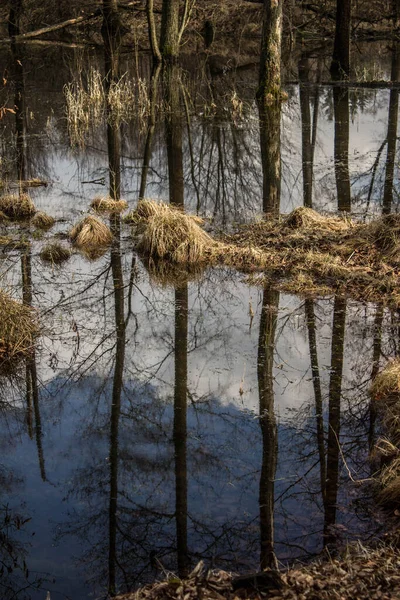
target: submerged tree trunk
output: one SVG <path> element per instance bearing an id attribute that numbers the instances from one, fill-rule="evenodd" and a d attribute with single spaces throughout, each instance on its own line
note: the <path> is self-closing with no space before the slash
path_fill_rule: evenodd
<path id="1" fill-rule="evenodd" d="M 269 289 L 264 289 L 260 324 L 258 348 L 257 372 L 259 396 L 259 419 L 262 436 L 262 465 L 259 488 L 260 526 L 260 565 L 262 569 L 277 568 L 277 562 L 274 550 L 274 496 L 278 449 L 277 425 L 274 410 L 273 371 L 273 362 L 275 343 L 275 336 L 279 303 L 279 292 Z"/>
<path id="2" fill-rule="evenodd" d="M 344 357 L 344 345 L 346 310 L 346 298 L 335 297 L 332 332 L 331 359 L 331 370 L 329 390 L 329 422 L 327 452 L 326 479 L 324 506 L 324 545 L 329 545 L 334 539 L 332 532 L 332 527 L 336 522 L 339 473 L 340 439 L 341 397 L 342 389 L 342 381 Z"/>
<path id="3" fill-rule="evenodd" d="M 388 117 L 387 142 L 387 151 L 385 177 L 384 188 L 383 205 L 382 210 L 383 214 L 390 214 L 393 200 L 393 188 L 394 174 L 396 150 L 398 122 L 399 98 L 399 93 L 398 89 L 391 88 L 390 95 Z M 391 72 L 391 81 L 396 83 L 399 79 L 400 73 L 400 43 L 396 42 L 393 49 Z"/>
<path id="4" fill-rule="evenodd" d="M 161 33 L 161 38 L 160 43 L 162 56 L 167 59 L 170 58 L 177 58 L 179 54 L 179 16 L 180 0 L 163 0 L 162 10 Z"/>
<path id="5" fill-rule="evenodd" d="M 175 459 L 176 525 L 178 570 L 179 576 L 184 578 L 188 573 L 187 511 L 188 513 L 187 498 L 187 371 L 188 333 L 188 287 L 186 283 L 175 290 L 175 374 L 174 397 L 174 417 L 173 434 Z"/>
<path id="6" fill-rule="evenodd" d="M 345 212 L 351 211 L 351 193 L 349 169 L 349 158 L 348 154 L 349 146 L 349 92 L 347 88 L 342 88 L 336 85 L 333 87 L 334 105 L 335 134 L 334 143 L 334 155 L 335 173 L 337 193 L 338 209 Z"/>
<path id="7" fill-rule="evenodd" d="M 281 100 L 281 48 L 282 26 L 282 12 L 283 0 L 264 0 L 263 17 L 263 24 L 261 44 L 259 79 L 259 87 L 257 92 L 257 96 L 259 100 L 267 104 L 272 102 Z"/>
<path id="8" fill-rule="evenodd" d="M 325 500 L 326 472 L 325 443 L 324 438 L 324 428 L 323 403 L 318 358 L 316 332 L 315 316 L 314 311 L 314 301 L 311 299 L 305 299 L 305 313 L 307 325 L 311 368 L 312 377 L 315 401 L 316 431 L 317 442 L 320 467 L 320 482 L 322 499 Z"/>
<path id="9" fill-rule="evenodd" d="M 332 60 L 330 69 L 333 77 L 338 78 L 348 77 L 350 73 L 350 45 L 351 23 L 351 0 L 337 0 L 335 38 Z"/>

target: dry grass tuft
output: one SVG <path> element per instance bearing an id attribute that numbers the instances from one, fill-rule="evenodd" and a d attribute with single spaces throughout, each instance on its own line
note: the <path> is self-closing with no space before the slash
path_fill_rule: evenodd
<path id="1" fill-rule="evenodd" d="M 0 211 L 7 217 L 12 220 L 23 220 L 32 217 L 36 211 L 35 207 L 29 195 L 25 193 L 22 193 L 18 195 L 6 195 L 0 196 Z"/>
<path id="2" fill-rule="evenodd" d="M 115 200 L 110 197 L 95 197 L 91 203 L 91 208 L 98 212 L 120 213 L 128 208 L 128 204 L 126 200 Z"/>
<path id="3" fill-rule="evenodd" d="M 141 234 L 138 244 L 138 249 L 146 255 L 155 259 L 165 259 L 180 264 L 199 264 L 210 258 L 211 251 L 219 244 L 199 226 L 199 218 L 184 214 L 181 210 L 175 207 L 149 200 L 141 200 L 138 204 L 135 214 L 130 217 L 132 221 L 137 223 Z"/>
<path id="4" fill-rule="evenodd" d="M 375 453 L 383 458 L 383 467 L 379 475 L 381 489 L 378 495 L 378 500 L 384 505 L 400 505 L 400 359 L 394 359 L 388 363 L 384 369 L 377 375 L 370 388 L 370 393 L 377 409 L 382 418 L 382 423 L 388 437 L 379 439 L 376 445 Z"/>
<path id="5" fill-rule="evenodd" d="M 41 261 L 48 262 L 54 265 L 59 265 L 69 259 L 71 255 L 70 249 L 57 242 L 52 243 L 47 245 L 41 250 L 40 255 Z"/>
<path id="6" fill-rule="evenodd" d="M 35 312 L 32 308 L 14 300 L 7 294 L 3 291 L 0 291 L 0 359 L 2 363 L 10 362 L 28 355 L 32 349 L 35 337 L 39 334 L 39 328 Z"/>
<path id="7" fill-rule="evenodd" d="M 87 216 L 83 220 L 73 227 L 70 233 L 70 238 L 72 242 L 76 247 L 89 253 L 95 253 L 108 246 L 111 244 L 113 237 L 109 227 L 95 217 L 91 216 Z"/>
<path id="8" fill-rule="evenodd" d="M 34 216 L 31 221 L 32 225 L 37 228 L 39 229 L 46 230 L 50 229 L 55 223 L 55 219 L 51 216 L 42 211 L 38 211 Z"/>
<path id="9" fill-rule="evenodd" d="M 282 223 L 282 228 L 297 229 L 313 229 L 318 228 L 319 230 L 330 231 L 340 231 L 347 230 L 351 225 L 351 221 L 344 218 L 324 216 L 310 208 L 304 207 L 298 207 L 285 217 Z"/>
<path id="10" fill-rule="evenodd" d="M 384 369 L 377 375 L 370 388 L 370 392 L 374 400 L 385 400 L 395 398 L 399 395 L 399 403 L 400 401 L 400 359 L 396 359 L 389 362 Z"/>

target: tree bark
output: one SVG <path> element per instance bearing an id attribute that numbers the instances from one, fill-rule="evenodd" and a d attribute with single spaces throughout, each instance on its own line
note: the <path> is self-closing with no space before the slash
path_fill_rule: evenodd
<path id="1" fill-rule="evenodd" d="M 346 78 L 350 75 L 350 43 L 351 21 L 351 0 L 337 0 L 335 37 L 331 68 L 332 76 L 337 79 Z"/>
<path id="2" fill-rule="evenodd" d="M 385 177 L 384 187 L 383 204 L 382 210 L 383 214 L 390 214 L 393 200 L 393 188 L 395 161 L 397 138 L 398 121 L 399 93 L 398 89 L 391 89 L 390 94 L 388 117 L 387 142 L 387 151 Z M 396 42 L 393 49 L 391 72 L 391 81 L 398 81 L 400 74 L 400 43 Z"/>
<path id="3" fill-rule="evenodd" d="M 188 284 L 175 288 L 175 373 L 174 396 L 174 417 L 173 432 L 175 463 L 176 523 L 178 570 L 179 577 L 185 577 L 188 573 L 188 555 L 187 522 L 188 503 L 187 496 L 188 491 L 187 474 L 187 372 L 188 332 Z"/>
<path id="4" fill-rule="evenodd" d="M 282 10 L 283 0 L 264 0 L 263 19 L 259 76 L 259 88 L 256 96 L 268 104 L 275 100 L 281 100 L 281 49 L 282 27 Z"/>
<path id="5" fill-rule="evenodd" d="M 148 24 L 150 45 L 154 61 L 161 62 L 162 58 L 158 43 L 156 26 L 154 16 L 154 0 L 147 0 L 146 8 L 146 12 Z"/>
<path id="6" fill-rule="evenodd" d="M 260 565 L 262 569 L 277 568 L 277 562 L 274 550 L 274 497 L 278 450 L 278 437 L 276 419 L 274 411 L 273 370 L 273 363 L 275 343 L 275 337 L 280 293 L 274 290 L 264 289 L 259 333 L 258 348 L 257 373 L 259 396 L 259 419 L 262 436 L 262 467 L 260 476 L 259 491 L 260 525 Z"/>
<path id="7" fill-rule="evenodd" d="M 260 141 L 263 181 L 263 213 L 271 215 L 278 215 L 280 207 L 281 177 L 281 159 L 280 150 L 281 142 L 280 131 L 281 109 L 280 103 L 275 103 L 270 106 L 266 106 L 262 98 L 258 101 L 259 113 Z"/>
<path id="8" fill-rule="evenodd" d="M 22 11 L 23 5 L 23 0 L 11 0 L 9 15 L 8 24 L 8 31 L 10 37 L 17 37 L 20 33 L 20 19 Z"/>
<path id="9" fill-rule="evenodd" d="M 342 88 L 336 85 L 333 89 L 334 103 L 335 134 L 334 143 L 334 156 L 335 174 L 337 191 L 338 209 L 345 212 L 351 212 L 351 193 L 349 167 L 349 158 L 348 154 L 349 146 L 349 92 L 348 88 Z"/>
<path id="10" fill-rule="evenodd" d="M 179 54 L 179 14 L 180 0 L 163 0 L 161 28 L 161 53 L 164 58 L 169 59 L 177 58 Z"/>
<path id="11" fill-rule="evenodd" d="M 329 420 L 326 473 L 326 482 L 324 504 L 324 547 L 334 541 L 334 535 L 332 535 L 332 527 L 336 522 L 338 485 L 339 479 L 340 435 L 341 400 L 344 353 L 344 346 L 346 311 L 346 299 L 336 296 L 334 304 L 331 355 L 331 370 L 329 390 Z"/>

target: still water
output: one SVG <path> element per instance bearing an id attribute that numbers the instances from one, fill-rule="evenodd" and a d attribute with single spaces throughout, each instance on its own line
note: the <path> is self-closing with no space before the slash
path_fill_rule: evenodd
<path id="1" fill-rule="evenodd" d="M 335 296 L 311 300 L 248 284 L 244 275 L 224 269 L 209 270 L 200 278 L 163 286 L 151 277 L 135 252 L 130 227 L 123 225 L 111 250 L 94 262 L 76 254 L 61 268 L 44 265 L 38 254 L 48 239 L 65 235 L 97 194 L 107 195 L 109 182 L 120 176 L 121 195 L 134 207 L 143 181 L 143 161 L 150 128 L 138 115 L 119 124 L 90 123 L 82 146 L 70 146 L 64 86 L 103 64 L 97 53 L 29 45 L 12 52 L 2 47 L 2 59 L 11 74 L 0 100 L 17 108 L 1 121 L 2 176 L 11 188 L 17 179 L 41 178 L 50 185 L 30 190 L 35 205 L 58 219 L 55 229 L 41 237 L 21 225 L 10 228 L 31 242 L 25 249 L 1 254 L 2 287 L 20 299 L 28 284 L 43 328 L 33 360 L 0 382 L 1 477 L 0 506 L 1 598 L 44 599 L 49 589 L 52 599 L 106 598 L 109 590 L 128 590 L 163 575 L 160 566 L 183 573 L 202 558 L 211 566 L 244 572 L 270 564 L 274 553 L 281 565 L 314 557 L 328 544 L 332 551 L 353 539 L 373 540 L 382 534 L 381 517 L 373 502 L 370 479 L 376 468 L 369 455 L 380 430 L 367 391 L 374 372 L 399 351 L 399 314 L 396 310 Z M 280 114 L 281 212 L 286 212 L 306 202 L 319 209 L 336 211 L 345 200 L 358 219 L 381 213 L 383 204 L 397 210 L 397 162 L 387 149 L 394 119 L 397 89 L 353 87 L 338 94 L 325 78 L 323 57 L 299 58 L 301 84 L 292 64 L 287 76 L 289 97 Z M 146 196 L 170 200 L 172 192 L 182 196 L 187 210 L 207 216 L 209 226 L 230 228 L 236 223 L 262 215 L 263 173 L 258 110 L 253 102 L 256 70 L 216 73 L 206 65 L 199 82 L 188 64 L 181 78 L 186 94 L 180 118 L 166 122 L 158 103 L 152 131 L 150 160 L 146 166 Z M 123 57 L 129 76 L 149 82 L 149 61 Z M 382 78 L 390 79 L 391 54 L 382 51 L 377 65 Z M 383 189 L 388 186 L 388 165 L 393 164 L 389 200 Z M 110 139 L 120 139 L 119 148 L 110 146 Z"/>

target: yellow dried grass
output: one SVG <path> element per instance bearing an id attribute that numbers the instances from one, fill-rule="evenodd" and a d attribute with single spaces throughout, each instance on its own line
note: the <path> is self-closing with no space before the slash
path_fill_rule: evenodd
<path id="1" fill-rule="evenodd" d="M 9 218 L 13 220 L 23 220 L 32 217 L 36 211 L 34 204 L 29 195 L 25 193 L 18 194 L 9 194 L 0 196 L 0 211 L 6 215 Z"/>
<path id="2" fill-rule="evenodd" d="M 138 249 L 147 255 L 157 259 L 167 259 L 177 263 L 189 265 L 202 262 L 210 258 L 211 251 L 219 244 L 199 226 L 200 219 L 194 216 L 186 215 L 178 208 L 150 200 L 140 200 L 131 221 L 144 224 L 138 244 Z"/>
<path id="3" fill-rule="evenodd" d="M 115 200 L 110 197 L 95 197 L 91 203 L 91 208 L 98 212 L 120 213 L 128 208 L 128 204 L 126 200 Z"/>
<path id="4" fill-rule="evenodd" d="M 55 265 L 59 265 L 69 259 L 71 255 L 70 249 L 57 242 L 52 243 L 47 245 L 41 250 L 40 255 L 41 260 Z"/>
<path id="5" fill-rule="evenodd" d="M 80 222 L 74 226 L 70 233 L 70 239 L 75 246 L 80 249 L 95 253 L 98 249 L 106 247 L 111 244 L 113 237 L 109 227 L 95 217 L 91 216 L 87 216 Z"/>
<path id="6" fill-rule="evenodd" d="M 399 395 L 399 402 L 400 400 L 400 359 L 396 359 L 389 362 L 383 370 L 377 375 L 370 388 L 370 393 L 375 400 L 384 400 L 395 395 Z"/>
<path id="7" fill-rule="evenodd" d="M 34 216 L 31 221 L 32 225 L 37 228 L 39 229 L 46 230 L 50 229 L 55 223 L 55 219 L 51 216 L 44 212 L 40 211 L 38 211 Z"/>
<path id="8" fill-rule="evenodd" d="M 35 311 L 31 307 L 14 300 L 4 291 L 0 290 L 0 360 L 3 362 L 11 361 L 28 355 L 33 347 L 34 339 L 39 334 L 39 328 Z"/>

